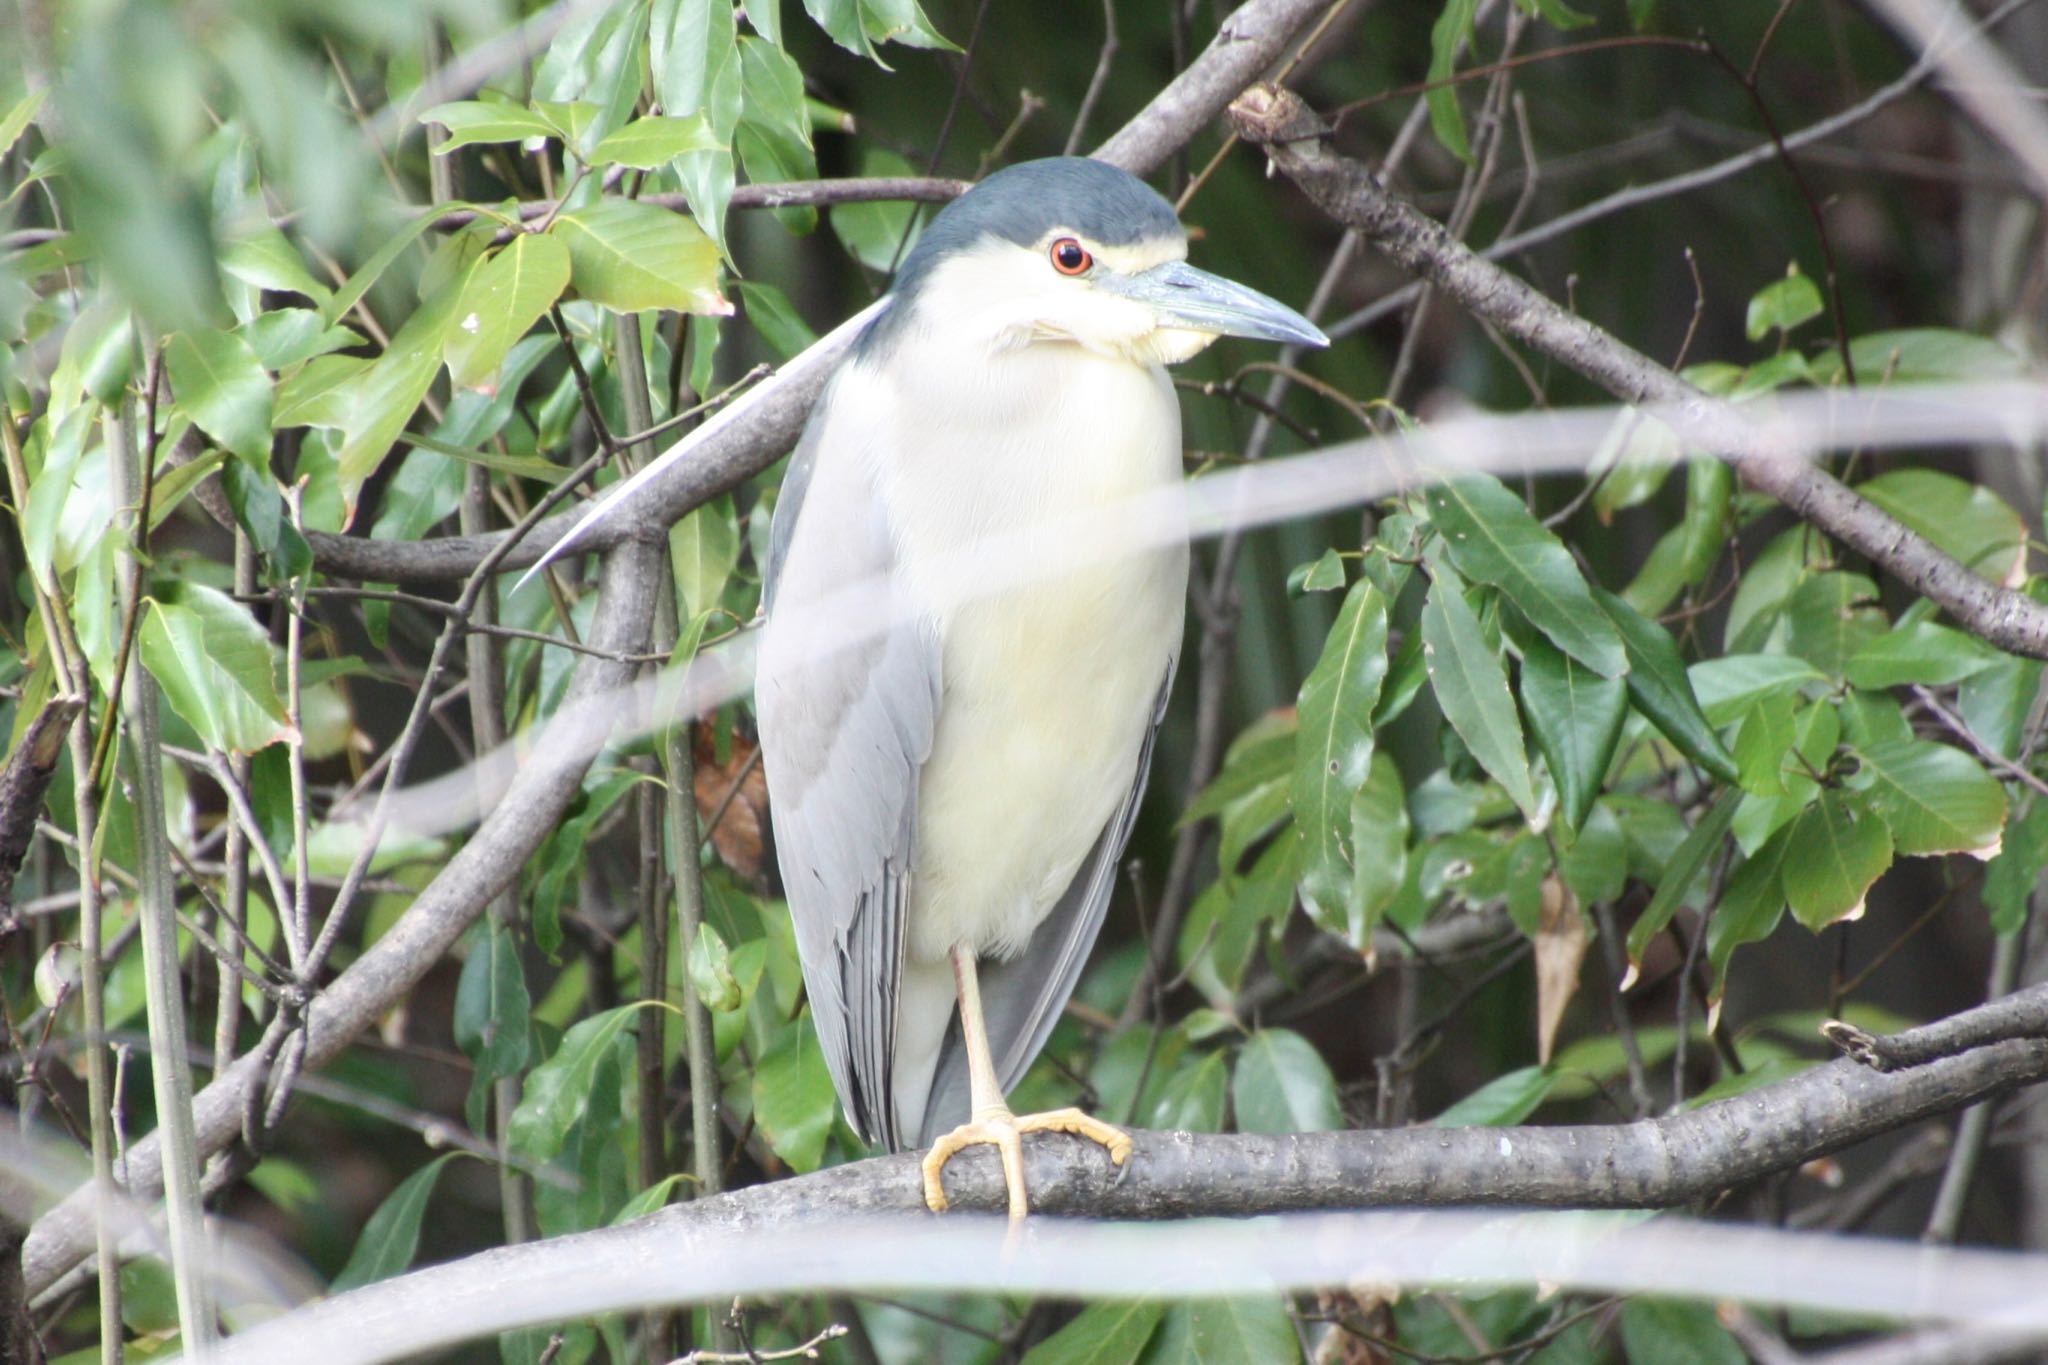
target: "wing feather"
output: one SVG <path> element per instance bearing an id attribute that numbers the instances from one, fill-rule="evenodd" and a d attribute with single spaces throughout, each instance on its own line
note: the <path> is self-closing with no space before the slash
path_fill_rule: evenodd
<path id="1" fill-rule="evenodd" d="M 869 425 L 846 397 L 843 372 L 823 397 L 792 462 L 772 525 L 764 597 L 769 614 L 757 663 L 757 715 L 774 812 L 777 849 L 820 1046 L 852 1124 L 870 1139 L 900 1146 L 893 1091 L 893 1054 L 909 880 L 914 865 L 918 776 L 930 750 L 942 676 L 936 638 L 929 621 L 902 597 L 890 525 L 858 447 Z"/>

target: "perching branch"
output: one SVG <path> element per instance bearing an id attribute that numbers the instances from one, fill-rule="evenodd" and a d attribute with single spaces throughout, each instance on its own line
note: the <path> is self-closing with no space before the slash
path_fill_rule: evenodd
<path id="1" fill-rule="evenodd" d="M 1940 606 L 1973 633 L 2010 652 L 2048 659 L 2048 610 L 2028 597 L 1985 580 L 1822 470 L 1778 452 L 1768 433 L 1728 403 L 1716 400 L 1591 322 L 1573 314 L 1516 277 L 1479 257 L 1433 220 L 1388 193 L 1365 165 L 1335 153 L 1322 142 L 1322 126 L 1295 94 L 1278 87 L 1263 84 L 1248 91 L 1229 110 L 1233 124 L 1246 141 L 1264 146 L 1273 163 L 1334 220 L 1360 231 L 1392 260 L 1440 287 L 1476 316 L 1571 368 L 1626 402 L 1658 405 L 1684 441 L 1724 457 L 1749 486 L 1774 497 L 1801 518 L 1829 533 Z"/>
<path id="2" fill-rule="evenodd" d="M 1668 1118 L 1602 1126 L 1369 1130 L 1276 1136 L 1140 1132 L 1127 1165 L 1115 1169 L 1092 1143 L 1036 1138 L 1026 1144 L 1027 1178 L 1035 1210 L 1116 1219 L 1257 1215 L 1292 1211 L 1503 1204 L 1555 1208 L 1651 1208 L 1692 1203 L 1913 1122 L 2048 1076 L 2048 1040 L 2013 1038 L 1906 1071 L 1879 1073 L 1842 1058 L 1778 1084 Z M 690 1249 L 707 1236 L 728 1243 L 799 1226 L 820 1250 L 803 1268 L 824 1283 L 846 1283 L 846 1249 L 819 1233 L 830 1221 L 919 1213 L 923 1208 L 917 1156 L 898 1154 L 663 1209 L 629 1224 L 517 1247 L 498 1248 L 336 1297 L 302 1311 L 299 1329 L 317 1341 L 324 1323 L 372 1326 L 432 1317 L 425 1309 L 500 1295 L 499 1286 L 535 1277 L 568 1280 L 592 1264 L 642 1264 L 652 1257 L 674 1256 L 679 1281 L 689 1280 Z M 1006 1202 L 997 1158 L 975 1147 L 947 1167 L 954 1206 L 994 1212 Z M 2040 1028 L 2048 1028 L 2048 988 L 2014 996 Z M 870 1257 L 850 1273 L 888 1283 L 888 1257 Z M 1974 1010 L 1932 1028 L 1974 1027 Z M 1553 1245 L 1559 1267 L 1575 1257 Z"/>

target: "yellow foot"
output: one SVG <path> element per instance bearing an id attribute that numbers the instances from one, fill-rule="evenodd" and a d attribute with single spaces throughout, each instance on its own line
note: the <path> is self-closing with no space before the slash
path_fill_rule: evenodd
<path id="1" fill-rule="evenodd" d="M 985 1114 L 939 1138 L 925 1156 L 922 1165 L 925 1199 L 932 1212 L 944 1212 L 948 1206 L 941 1175 L 947 1162 L 959 1152 L 973 1145 L 997 1146 L 1004 1171 L 1010 1218 L 1023 1218 L 1028 1211 L 1023 1173 L 1021 1136 L 1038 1130 L 1071 1133 L 1105 1146 L 1114 1164 L 1123 1165 L 1132 1151 L 1132 1141 L 1123 1131 L 1075 1108 L 1018 1116 L 1005 1109 Z"/>

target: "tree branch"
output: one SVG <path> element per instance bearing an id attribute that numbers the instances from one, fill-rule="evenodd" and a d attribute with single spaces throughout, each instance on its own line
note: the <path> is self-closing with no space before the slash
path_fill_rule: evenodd
<path id="1" fill-rule="evenodd" d="M 1629 404 L 1656 404 L 1685 441 L 1726 458 L 1750 487 L 1766 493 L 1939 605 L 1975 634 L 2008 651 L 2048 659 L 2048 610 L 2024 595 L 1985 580 L 1820 469 L 1777 452 L 1768 434 L 1731 405 L 1716 399 L 1467 248 L 1436 222 L 1386 192 L 1365 165 L 1332 152 L 1322 141 L 1322 125 L 1292 92 L 1265 84 L 1248 91 L 1229 111 L 1244 140 L 1264 146 L 1273 163 L 1334 220 L 1360 231 L 1392 260 L 1439 286 L 1477 317 L 1561 362 Z"/>
<path id="2" fill-rule="evenodd" d="M 1249 0 L 1226 19 L 1208 48 L 1094 155 L 1139 175 L 1155 170 L 1275 60 L 1293 38 L 1330 4 L 1330 0 Z M 649 518 L 668 523 L 764 469 L 794 444 L 840 353 L 811 355 L 802 375 L 759 402 L 751 417 L 706 440 L 690 458 L 650 485 L 641 506 Z M 472 571 L 500 537 L 445 537 L 416 542 L 376 541 L 358 537 L 308 532 L 317 567 L 327 574 L 369 581 L 423 583 L 460 578 Z M 528 568 L 580 519 L 580 509 L 540 522 L 501 563 L 504 569 Z M 581 539 L 585 549 L 603 550 L 618 542 L 621 532 L 603 522 Z"/>
<path id="3" fill-rule="evenodd" d="M 1924 1118 L 2048 1077 L 2048 1039 L 2008 1039 L 1905 1071 L 1880 1073 L 1842 1058 L 1778 1084 L 1671 1117 L 1604 1126 L 1371 1130 L 1274 1136 L 1135 1132 L 1135 1152 L 1121 1169 L 1089 1142 L 1034 1140 L 1024 1150 L 1032 1205 L 1041 1212 L 1113 1219 L 1244 1216 L 1313 1210 L 1494 1205 L 1559 1208 L 1655 1208 L 1694 1202 Z M 297 1314 L 302 1341 L 325 1338 L 323 1324 L 382 1325 L 432 1318 L 428 1309 L 502 1295 L 503 1284 L 571 1278 L 590 1265 L 637 1266 L 713 1238 L 728 1245 L 781 1228 L 800 1228 L 816 1252 L 798 1269 L 823 1285 L 889 1279 L 887 1260 L 850 1261 L 846 1244 L 819 1232 L 824 1220 L 923 1212 L 917 1154 L 872 1159 L 671 1207 L 620 1226 L 485 1252 L 336 1297 Z M 956 1208 L 1001 1211 L 1006 1196 L 996 1155 L 974 1147 L 948 1165 L 948 1190 Z M 2038 1027 L 2048 1027 L 2048 990 L 2023 997 Z M 1973 1010 L 1935 1027 L 1975 1028 Z M 1554 1247 L 1559 1265 L 1573 1264 L 1573 1254 Z M 1330 1261 L 1331 1276 L 1342 1278 L 1343 1262 Z M 499 1304 L 496 1326 L 512 1320 Z"/>

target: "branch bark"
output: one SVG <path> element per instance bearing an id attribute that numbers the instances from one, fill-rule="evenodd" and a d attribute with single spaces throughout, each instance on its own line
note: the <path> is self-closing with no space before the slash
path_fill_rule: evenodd
<path id="1" fill-rule="evenodd" d="M 1768 434 L 1729 404 L 1714 399 L 1600 327 L 1568 311 L 1523 281 L 1478 256 L 1438 223 L 1386 192 L 1367 167 L 1327 148 L 1322 124 L 1291 91 L 1264 84 L 1247 92 L 1230 107 L 1231 122 L 1246 141 L 1263 146 L 1272 162 L 1333 220 L 1358 230 L 1392 260 L 1443 289 L 1476 316 L 1575 370 L 1627 403 L 1660 405 L 1685 441 L 1723 456 L 1748 485 L 1774 498 L 1938 604 L 1974 633 L 2007 651 L 2048 659 L 2048 608 L 1980 577 L 1819 468 L 1775 451 Z"/>
<path id="2" fill-rule="evenodd" d="M 1133 1154 L 1119 1170 L 1092 1143 L 1037 1139 L 1025 1145 L 1027 1177 L 1035 1210 L 1096 1218 L 1148 1219 L 1400 1206 L 1505 1205 L 1560 1208 L 1647 1208 L 1689 1203 L 1844 1148 L 1871 1136 L 2048 1076 L 2048 1039 L 1999 1041 L 1905 1071 L 1877 1072 L 1842 1058 L 1770 1087 L 1668 1118 L 1607 1126 L 1374 1130 L 1277 1136 L 1137 1132 Z M 569 1279 L 588 1265 L 632 1265 L 683 1252 L 707 1236 L 737 1241 L 778 1228 L 801 1227 L 818 1253 L 807 1264 L 823 1283 L 886 1269 L 872 1257 L 850 1272 L 846 1247 L 816 1233 L 829 1220 L 853 1220 L 924 1211 L 916 1153 L 874 1159 L 668 1208 L 625 1225 L 489 1251 L 340 1296 L 301 1314 L 300 1330 L 319 1336 L 324 1323 L 374 1324 L 418 1318 L 431 1307 L 497 1292 L 495 1286 L 541 1277 Z M 954 1206 L 994 1212 L 1006 1204 L 997 1156 L 974 1147 L 947 1167 Z M 2024 997 L 2038 1026 L 2048 1027 L 2048 990 Z M 1947 1023 L 1973 1028 L 1974 1010 Z"/>
<path id="3" fill-rule="evenodd" d="M 1124 127 L 1092 155 L 1143 176 L 1165 162 L 1280 56 L 1290 42 L 1329 5 L 1331 0 L 1249 0 L 1226 19 L 1208 48 Z M 649 518 L 668 523 L 764 469 L 794 444 L 839 355 L 817 355 L 802 379 L 765 398 L 751 417 L 708 440 L 694 456 L 649 485 L 642 504 Z M 330 575 L 361 580 L 420 584 L 460 578 L 471 572 L 497 541 L 497 537 L 446 537 L 414 542 L 376 541 L 350 536 L 308 533 L 317 568 Z M 502 562 L 504 569 L 528 568 L 580 519 L 580 509 L 540 522 Z M 618 542 L 620 532 L 603 522 L 582 539 L 585 549 L 603 550 Z"/>

